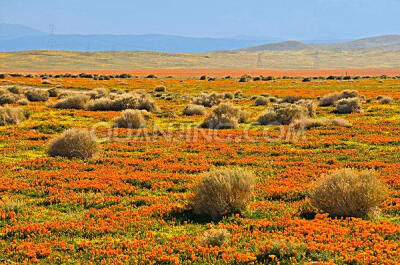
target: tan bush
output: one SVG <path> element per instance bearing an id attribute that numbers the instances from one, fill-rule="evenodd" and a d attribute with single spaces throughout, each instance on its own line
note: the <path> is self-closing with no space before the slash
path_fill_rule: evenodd
<path id="1" fill-rule="evenodd" d="M 106 97 L 108 97 L 110 93 L 108 89 L 104 88 L 96 88 L 88 93 L 88 96 L 92 99 L 98 99 Z"/>
<path id="2" fill-rule="evenodd" d="M 48 90 L 49 96 L 50 97 L 58 97 L 60 93 L 58 89 L 56 88 L 52 88 Z"/>
<path id="3" fill-rule="evenodd" d="M 204 106 L 200 105 L 190 104 L 187 106 L 186 106 L 183 112 L 183 114 L 188 116 L 199 115 L 205 115 L 207 112 Z"/>
<path id="4" fill-rule="evenodd" d="M 343 90 L 342 92 L 338 93 L 331 93 L 327 95 L 326 95 L 320 99 L 320 106 L 334 106 L 339 100 L 349 98 L 355 98 L 360 96 L 358 91 L 354 90 Z"/>
<path id="5" fill-rule="evenodd" d="M 311 192 L 310 197 L 310 201 L 313 206 L 324 212 L 328 213 L 333 217 L 365 217 L 371 213 L 385 200 L 386 194 L 386 187 L 381 183 L 379 181 L 374 172 L 369 170 L 360 171 L 348 168 L 335 171 L 329 175 L 325 176 L 318 182 L 316 186 Z"/>
<path id="6" fill-rule="evenodd" d="M 237 128 L 238 126 L 240 115 L 240 109 L 228 103 L 222 103 L 216 107 L 213 111 L 205 120 L 201 125 L 202 128 L 219 129 L 228 129 Z"/>
<path id="7" fill-rule="evenodd" d="M 23 92 L 21 88 L 16 86 L 11 86 L 13 87 L 9 87 L 8 90 L 10 93 L 17 94 L 22 94 Z"/>
<path id="8" fill-rule="evenodd" d="M 317 116 L 316 115 L 316 106 L 312 100 L 309 100 L 301 99 L 294 104 L 302 106 L 306 108 L 307 108 L 308 112 L 308 116 L 311 117 Z"/>
<path id="9" fill-rule="evenodd" d="M 192 104 L 198 105 L 202 105 L 206 107 L 211 107 L 217 105 L 221 103 L 225 96 L 226 95 L 218 93 L 214 92 L 210 93 L 212 94 L 203 93 L 196 97 L 192 100 Z"/>
<path id="10" fill-rule="evenodd" d="M 202 239 L 202 244 L 205 246 L 210 246 L 214 247 L 216 246 L 220 247 L 225 244 L 229 240 L 230 234 L 226 229 L 212 229 L 205 232 Z"/>
<path id="11" fill-rule="evenodd" d="M 268 105 L 268 98 L 261 96 L 260 96 L 256 98 L 255 103 L 256 106 L 263 106 Z"/>
<path id="12" fill-rule="evenodd" d="M 64 109 L 86 109 L 88 101 L 89 101 L 89 97 L 81 94 L 82 95 L 77 95 L 69 97 L 66 98 L 61 100 L 54 105 L 55 108 Z"/>
<path id="13" fill-rule="evenodd" d="M 249 112 L 245 111 L 246 110 L 241 110 L 239 114 L 239 118 L 238 122 L 240 123 L 244 123 L 248 122 L 248 120 L 250 116 Z"/>
<path id="14" fill-rule="evenodd" d="M 28 105 L 29 103 L 29 102 L 26 98 L 22 98 L 16 101 L 18 102 L 15 102 L 19 105 Z"/>
<path id="15" fill-rule="evenodd" d="M 362 112 L 362 107 L 359 98 L 346 98 L 339 100 L 336 104 L 336 109 L 337 113 L 343 114 L 347 114 L 355 112 L 359 113 Z"/>
<path id="16" fill-rule="evenodd" d="M 95 111 L 109 111 L 113 110 L 114 101 L 109 98 L 99 98 L 101 99 L 91 100 L 89 101 L 88 106 L 88 110 Z"/>
<path id="17" fill-rule="evenodd" d="M 18 95 L 7 92 L 1 95 L 0 96 L 0 105 L 11 104 L 15 104 L 21 97 Z"/>
<path id="18" fill-rule="evenodd" d="M 233 169 L 220 169 L 214 170 L 205 175 L 195 187 L 194 190 L 194 195 L 191 200 L 191 205 L 195 214 L 209 216 L 215 219 L 228 214 L 237 213 L 241 213 L 246 207 L 248 202 L 251 198 L 253 192 L 254 178 L 251 173 L 239 168 Z"/>
<path id="19" fill-rule="evenodd" d="M 27 114 L 23 109 L 10 107 L 0 107 L 0 126 L 12 125 L 16 125 L 25 120 L 28 118 Z"/>
<path id="20" fill-rule="evenodd" d="M 75 93 L 71 92 L 61 92 L 63 93 L 58 93 L 57 96 L 58 99 L 62 99 L 68 97 L 76 95 Z"/>
<path id="21" fill-rule="evenodd" d="M 348 127 L 352 127 L 351 123 L 344 119 L 339 118 L 329 119 L 320 119 L 320 120 L 309 118 L 306 118 L 302 119 L 293 121 L 290 125 L 294 128 L 308 129 L 316 127 L 325 126 L 333 126 Z"/>
<path id="22" fill-rule="evenodd" d="M 138 109 L 142 110 L 146 110 L 150 112 L 159 110 L 153 99 L 150 95 L 146 94 L 139 96 L 139 104 Z"/>
<path id="23" fill-rule="evenodd" d="M 44 102 L 48 100 L 49 96 L 49 93 L 45 90 L 34 89 L 32 90 L 27 90 L 25 93 L 26 96 L 28 100 L 33 102 L 38 101 Z"/>
<path id="24" fill-rule="evenodd" d="M 258 122 L 263 125 L 274 124 L 280 124 L 287 125 L 296 120 L 297 120 L 309 117 L 309 109 L 303 105 L 286 103 L 277 104 L 270 107 L 258 117 Z"/>
<path id="25" fill-rule="evenodd" d="M 87 159 L 92 157 L 98 152 L 99 148 L 95 138 L 88 130 L 84 129 L 74 128 L 66 131 L 59 137 L 51 141 L 48 151 L 48 154 L 53 157 L 58 156 L 69 158 L 74 158 Z"/>
<path id="26" fill-rule="evenodd" d="M 379 103 L 384 104 L 391 104 L 393 102 L 393 98 L 386 96 L 381 96 L 379 99 Z"/>
<path id="27" fill-rule="evenodd" d="M 123 111 L 120 117 L 116 118 L 114 121 L 114 127 L 119 128 L 127 128 L 132 129 L 145 128 L 146 126 L 146 119 L 148 116 L 148 112 L 145 110 L 135 110 L 130 109 Z"/>

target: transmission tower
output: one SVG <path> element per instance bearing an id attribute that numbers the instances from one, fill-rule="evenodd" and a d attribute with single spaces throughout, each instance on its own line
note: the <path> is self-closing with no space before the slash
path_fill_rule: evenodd
<path id="1" fill-rule="evenodd" d="M 53 47 L 53 40 L 55 29 L 55 25 L 53 24 L 49 24 L 49 28 L 48 41 L 47 46 L 48 50 L 51 50 Z"/>

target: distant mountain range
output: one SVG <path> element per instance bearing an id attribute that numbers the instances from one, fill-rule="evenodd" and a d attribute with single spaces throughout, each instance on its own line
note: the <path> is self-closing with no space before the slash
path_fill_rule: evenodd
<path id="1" fill-rule="evenodd" d="M 298 50 L 332 50 L 343 51 L 366 50 L 377 50 L 396 51 L 400 51 L 400 35 L 383 35 L 385 36 L 380 36 L 360 39 L 351 41 L 334 43 L 306 43 L 298 41 L 287 41 L 278 43 L 268 44 L 242 49 L 242 51 L 253 52 L 271 51 L 286 50 L 286 51 L 291 50 L 291 51 Z"/>
<path id="2" fill-rule="evenodd" d="M 51 35 L 25 26 L 0 23 L 0 51 L 46 50 L 92 51 L 126 50 L 141 51 L 176 52 L 204 52 L 218 50 L 233 50 L 262 44 L 282 41 L 282 39 L 262 37 L 260 38 L 242 37 L 228 38 L 214 38 L 188 37 L 169 35 L 156 34 L 138 35 L 109 35 L 105 34 L 85 35 L 74 34 L 70 35 Z"/>
<path id="3" fill-rule="evenodd" d="M 13 51 L 36 50 L 57 50 L 80 51 L 106 51 L 115 50 L 150 51 L 174 53 L 196 53 L 214 51 L 238 51 L 255 52 L 285 50 L 289 51 L 298 50 L 366 50 L 370 49 L 392 51 L 396 51 L 400 50 L 400 35 L 388 35 L 357 40 L 337 42 L 333 40 L 326 39 L 318 41 L 286 41 L 277 38 L 242 36 L 231 38 L 211 38 L 189 37 L 156 34 L 140 35 L 109 35 L 103 34 L 89 35 L 69 34 L 71 35 L 51 34 L 47 34 L 38 30 L 25 26 L 12 24 L 0 23 L 0 51 L 5 52 Z"/>

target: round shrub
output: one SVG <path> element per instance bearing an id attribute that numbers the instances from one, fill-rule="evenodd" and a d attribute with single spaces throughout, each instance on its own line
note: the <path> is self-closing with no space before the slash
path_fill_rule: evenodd
<path id="1" fill-rule="evenodd" d="M 255 103 L 256 106 L 264 106 L 268 104 L 268 100 L 267 98 L 263 96 L 260 96 L 256 98 Z"/>
<path id="2" fill-rule="evenodd" d="M 48 154 L 53 157 L 58 156 L 69 158 L 74 158 L 87 159 L 92 157 L 98 152 L 99 148 L 95 138 L 88 130 L 84 129 L 74 128 L 66 131 L 59 137 L 50 142 L 50 145 L 48 150 Z"/>
<path id="3" fill-rule="evenodd" d="M 212 94 L 203 93 L 196 97 L 192 100 L 192 104 L 198 105 L 202 105 L 206 107 L 211 107 L 220 104 L 221 102 L 224 98 L 224 94 L 217 93 L 215 92 L 210 93 Z"/>
<path id="4" fill-rule="evenodd" d="M 68 97 L 62 100 L 61 100 L 54 105 L 55 108 L 64 109 L 85 109 L 89 100 L 89 97 L 85 95 L 76 95 L 74 96 Z"/>
<path id="5" fill-rule="evenodd" d="M 216 246 L 220 247 L 226 243 L 229 240 L 230 234 L 226 229 L 212 229 L 205 232 L 202 239 L 202 244 L 205 246 L 210 246 L 214 247 Z"/>
<path id="6" fill-rule="evenodd" d="M 191 204 L 193 208 L 194 213 L 200 215 L 205 215 L 210 217 L 216 219 L 225 215 L 235 213 L 241 213 L 246 207 L 248 202 L 251 198 L 253 192 L 254 178 L 251 173 L 239 168 L 233 169 L 220 169 L 214 170 L 205 175 L 195 187 L 194 190 L 194 195 L 191 200 Z"/>
<path id="7" fill-rule="evenodd" d="M 28 118 L 28 113 L 22 109 L 18 108 L 8 107 L 0 107 L 0 126 L 12 125 L 16 125 L 25 120 Z"/>
<path id="8" fill-rule="evenodd" d="M 52 88 L 48 90 L 49 97 L 58 97 L 59 93 L 60 94 L 58 90 L 59 89 L 53 88 Z"/>
<path id="9" fill-rule="evenodd" d="M 166 91 L 166 87 L 164 86 L 158 86 L 153 90 L 156 92 L 165 92 Z"/>
<path id="10" fill-rule="evenodd" d="M 386 96 L 381 96 L 379 100 L 379 103 L 384 104 L 391 104 L 393 102 L 393 98 Z"/>
<path id="11" fill-rule="evenodd" d="M 361 103 L 359 99 L 360 98 L 346 98 L 339 100 L 336 104 L 336 112 L 342 114 L 347 114 L 357 112 L 355 113 L 360 113 L 362 110 Z"/>
<path id="12" fill-rule="evenodd" d="M 305 118 L 310 117 L 308 108 L 302 105 L 286 103 L 281 103 L 283 104 L 278 104 L 274 105 L 269 108 L 258 117 L 258 121 L 261 125 L 278 124 L 288 125 L 295 120 L 297 120 Z"/>
<path id="13" fill-rule="evenodd" d="M 43 102 L 47 101 L 49 97 L 49 93 L 45 90 L 33 89 L 35 90 L 27 90 L 25 94 L 28 100 L 34 102 L 39 101 Z"/>
<path id="14" fill-rule="evenodd" d="M 146 117 L 148 117 L 148 112 L 145 110 L 135 110 L 130 109 L 123 111 L 120 117 L 116 118 L 114 121 L 114 127 L 119 128 L 125 128 L 132 129 L 145 128 L 146 126 Z"/>
<path id="15" fill-rule="evenodd" d="M 200 105 L 190 104 L 187 106 L 186 106 L 183 112 L 183 114 L 188 116 L 199 115 L 205 115 L 207 112 L 204 106 Z"/>
<path id="16" fill-rule="evenodd" d="M 228 103 L 222 103 L 216 107 L 213 111 L 205 120 L 201 125 L 202 128 L 219 129 L 230 129 L 237 128 L 238 126 L 240 115 L 240 109 Z"/>
<path id="17" fill-rule="evenodd" d="M 22 89 L 16 86 L 11 86 L 13 87 L 9 87 L 8 90 L 10 93 L 17 94 L 22 94 L 23 90 L 22 92 Z"/>
<path id="18" fill-rule="evenodd" d="M 372 213 L 385 199 L 386 195 L 386 188 L 378 179 L 373 171 L 368 170 L 360 171 L 348 168 L 335 171 L 321 179 L 316 186 L 311 192 L 310 199 L 312 205 L 322 211 L 328 213 L 333 217 L 365 217 Z"/>

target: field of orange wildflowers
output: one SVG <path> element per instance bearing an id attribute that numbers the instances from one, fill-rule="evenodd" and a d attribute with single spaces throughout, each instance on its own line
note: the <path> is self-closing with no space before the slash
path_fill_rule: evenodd
<path id="1" fill-rule="evenodd" d="M 45 86 L 40 77 L 7 77 L 0 84 L 39 87 L 58 87 L 64 90 L 86 91 L 103 86 L 113 91 L 140 90 L 154 93 L 154 88 L 160 84 L 166 87 L 165 97 L 154 97 L 160 110 L 152 114 L 151 126 L 144 130 L 109 129 L 112 119 L 119 116 L 119 112 L 109 111 L 66 110 L 54 109 L 49 105 L 57 100 L 51 97 L 50 102 L 32 102 L 23 107 L 31 112 L 30 118 L 18 125 L 0 127 L 0 198 L 0 263 L 79 264 L 235 264 L 400 264 L 400 79 L 371 78 L 348 81 L 287 79 L 239 83 L 236 78 L 202 82 L 197 78 L 137 78 L 102 80 L 82 78 L 48 78 Z M 344 167 L 376 170 L 382 181 L 390 187 L 389 195 L 382 206 L 382 211 L 377 219 L 334 219 L 323 213 L 308 213 L 307 191 L 321 175 L 335 169 Z M 363 104 L 364 112 L 344 115 L 333 114 L 333 107 L 318 107 L 316 117 L 327 118 L 339 116 L 351 122 L 353 127 L 324 126 L 304 131 L 299 140 L 280 136 L 285 127 L 256 125 L 257 116 L 267 107 L 254 105 L 251 96 L 265 94 L 278 97 L 295 96 L 314 99 L 327 93 L 354 88 L 371 101 Z M 203 173 L 213 168 L 238 166 L 252 171 L 256 177 L 255 195 L 244 214 L 228 216 L 217 222 L 193 215 L 188 206 L 191 189 Z M 205 117 L 183 116 L 182 112 L 190 97 L 205 91 L 232 92 L 243 91 L 243 97 L 231 101 L 250 113 L 249 122 L 233 130 L 211 130 L 197 128 Z M 49 141 L 67 129 L 75 127 L 89 128 L 95 131 L 101 146 L 98 156 L 87 161 L 49 157 L 46 152 Z M 231 235 L 228 243 L 220 247 L 205 246 L 200 243 L 204 232 L 214 228 L 227 229 Z M 381 105 L 374 99 L 380 95 L 387 95 L 396 99 L 393 104 Z M 272 245 L 281 242 L 281 256 L 272 250 Z"/>

